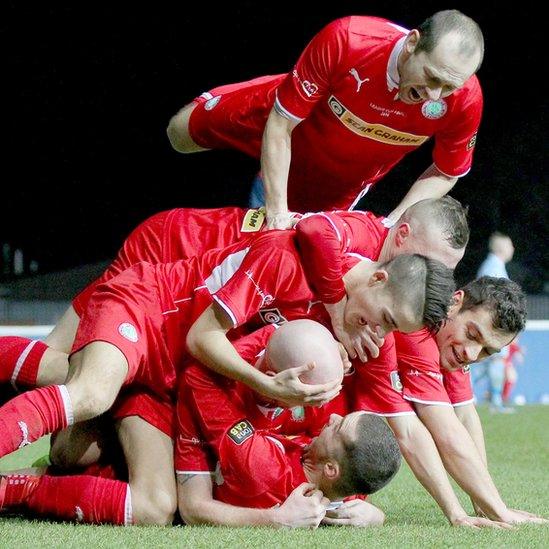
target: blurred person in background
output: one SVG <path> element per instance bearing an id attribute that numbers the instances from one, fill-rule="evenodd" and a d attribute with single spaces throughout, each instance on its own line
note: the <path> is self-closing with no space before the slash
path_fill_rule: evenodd
<path id="1" fill-rule="evenodd" d="M 500 353 L 491 356 L 479 364 L 476 369 L 475 383 L 487 375 L 489 382 L 489 391 L 490 411 L 501 413 L 513 413 L 514 409 L 503 405 L 503 391 L 506 380 L 506 371 L 510 371 L 507 365 L 511 359 L 509 346 L 502 349 Z M 477 273 L 477 278 L 488 276 L 510 278 L 505 265 L 512 260 L 515 251 L 511 238 L 506 234 L 496 231 L 490 237 L 488 243 L 489 253 L 481 264 Z M 507 379 L 514 379 L 513 384 L 517 380 L 511 376 Z M 507 397 L 510 392 L 511 386 L 507 392 Z"/>

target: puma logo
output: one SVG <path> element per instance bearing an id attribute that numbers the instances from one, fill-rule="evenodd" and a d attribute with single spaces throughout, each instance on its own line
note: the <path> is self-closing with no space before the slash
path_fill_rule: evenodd
<path id="1" fill-rule="evenodd" d="M 355 68 L 351 68 L 349 72 L 355 79 L 357 82 L 357 86 L 356 93 L 360 92 L 361 87 L 363 83 L 367 82 L 370 80 L 369 78 L 361 79 L 356 69 Z"/>

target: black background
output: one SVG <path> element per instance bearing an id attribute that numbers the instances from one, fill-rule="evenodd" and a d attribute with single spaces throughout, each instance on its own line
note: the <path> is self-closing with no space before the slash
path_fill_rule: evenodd
<path id="1" fill-rule="evenodd" d="M 486 55 L 479 75 L 485 95 L 485 109 L 472 172 L 458 183 L 452 195 L 470 206 L 472 237 L 468 252 L 457 272 L 459 281 L 472 276 L 486 251 L 486 238 L 496 228 L 511 235 L 517 249 L 510 273 L 531 292 L 539 292 L 549 277 L 547 215 L 549 211 L 546 175 L 546 64 L 547 34 L 544 20 L 528 3 L 502 8 L 499 2 L 454 3 L 397 1 L 387 2 L 345 2 L 319 7 L 316 2 L 235 2 L 218 6 L 208 3 L 150 3 L 146 5 L 56 2 L 56 6 L 11 3 L 1 25 L 3 158 L 0 227 L 0 242 L 23 249 L 26 260 L 38 260 L 42 272 L 110 258 L 133 226 L 156 211 L 177 207 L 209 207 L 246 204 L 249 183 L 259 163 L 233 150 L 182 156 L 171 149 L 164 130 L 171 115 L 198 94 L 215 86 L 289 70 L 310 38 L 331 19 L 352 14 L 381 15 L 411 29 L 437 9 L 458 8 L 478 21 L 485 35 Z M 430 161 L 431 143 L 409 156 L 370 193 L 361 207 L 388 214 Z"/>

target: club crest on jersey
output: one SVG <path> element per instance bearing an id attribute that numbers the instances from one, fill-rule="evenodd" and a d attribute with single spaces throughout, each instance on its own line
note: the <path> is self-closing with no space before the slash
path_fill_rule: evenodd
<path id="1" fill-rule="evenodd" d="M 305 411 L 303 407 L 304 406 L 297 406 L 291 408 L 291 412 L 292 418 L 294 421 L 299 422 L 304 421 L 305 415 Z"/>
<path id="2" fill-rule="evenodd" d="M 435 101 L 431 100 L 425 101 L 422 105 L 422 112 L 424 116 L 429 119 L 438 119 L 442 117 L 446 114 L 448 108 L 446 102 L 442 99 Z"/>
<path id="3" fill-rule="evenodd" d="M 241 232 L 255 232 L 260 231 L 264 223 L 265 219 L 266 212 L 264 207 L 257 209 L 249 209 L 246 213 L 243 220 L 241 228 Z"/>
<path id="4" fill-rule="evenodd" d="M 391 384 L 393 389 L 398 392 L 402 392 L 403 388 L 398 372 L 399 371 L 391 371 L 390 376 Z"/>
<path id="5" fill-rule="evenodd" d="M 468 143 L 466 149 L 469 150 L 473 148 L 475 146 L 477 138 L 477 133 L 475 133 L 471 138 Z"/>
<path id="6" fill-rule="evenodd" d="M 120 324 L 118 328 L 119 333 L 126 339 L 134 343 L 138 341 L 138 334 L 136 328 L 131 323 L 125 322 Z"/>
<path id="7" fill-rule="evenodd" d="M 204 106 L 205 110 L 209 111 L 213 109 L 218 104 L 222 97 L 222 95 L 219 95 L 212 98 L 207 101 L 206 102 Z"/>
<path id="8" fill-rule="evenodd" d="M 287 321 L 276 307 L 271 309 L 263 309 L 258 312 L 262 320 L 266 324 L 281 324 L 287 322 Z"/>
<path id="9" fill-rule="evenodd" d="M 232 427 L 227 433 L 228 436 L 235 444 L 240 445 L 242 444 L 253 435 L 254 430 L 252 424 L 247 420 L 241 420 Z"/>

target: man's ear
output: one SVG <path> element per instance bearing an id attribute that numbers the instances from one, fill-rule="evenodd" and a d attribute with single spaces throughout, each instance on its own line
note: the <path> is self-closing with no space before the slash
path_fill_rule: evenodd
<path id="1" fill-rule="evenodd" d="M 370 286 L 380 285 L 385 284 L 389 277 L 387 271 L 383 269 L 378 269 L 370 276 L 368 284 Z"/>
<path id="2" fill-rule="evenodd" d="M 323 468 L 323 474 L 328 480 L 333 481 L 337 480 L 340 476 L 340 464 L 336 461 L 329 460 L 324 463 Z"/>
<path id="3" fill-rule="evenodd" d="M 406 239 L 410 236 L 412 230 L 408 223 L 401 223 L 398 227 L 396 231 L 395 238 L 395 243 L 397 247 L 401 247 Z"/>
<path id="4" fill-rule="evenodd" d="M 456 290 L 453 295 L 451 304 L 449 308 L 448 315 L 449 318 L 453 318 L 458 314 L 462 307 L 464 298 L 464 294 L 463 290 Z"/>
<path id="5" fill-rule="evenodd" d="M 404 47 L 405 51 L 409 54 L 413 54 L 416 48 L 419 41 L 420 35 L 419 31 L 416 29 L 412 29 L 408 34 L 405 40 Z"/>

